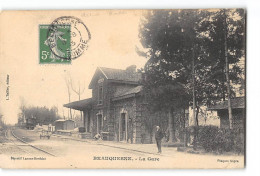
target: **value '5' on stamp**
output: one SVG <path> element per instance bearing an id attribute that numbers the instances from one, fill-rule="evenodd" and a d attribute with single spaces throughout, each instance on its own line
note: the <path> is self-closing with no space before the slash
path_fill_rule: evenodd
<path id="1" fill-rule="evenodd" d="M 70 55 L 71 51 L 71 26 L 69 25 L 55 25 L 51 24 L 53 25 L 39 25 L 39 63 L 42 64 L 69 64 L 71 63 L 71 59 Z"/>

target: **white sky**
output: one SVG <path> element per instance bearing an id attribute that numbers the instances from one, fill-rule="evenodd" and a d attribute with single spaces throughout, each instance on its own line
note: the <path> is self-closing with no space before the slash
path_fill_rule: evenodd
<path id="1" fill-rule="evenodd" d="M 17 123 L 17 114 L 19 113 L 20 97 L 24 98 L 27 105 L 42 106 L 52 107 L 57 105 L 62 116 L 62 105 L 68 102 L 68 98 L 67 91 L 64 79 L 65 74 L 64 70 L 70 72 L 75 83 L 79 81 L 83 84 L 85 82 L 86 89 L 81 99 L 87 98 L 91 97 L 91 90 L 87 89 L 96 68 L 99 66 L 124 69 L 128 66 L 134 64 L 139 68 L 143 66 L 147 60 L 137 55 L 135 51 L 135 46 L 141 46 L 138 37 L 138 27 L 141 14 L 129 10 L 126 14 L 116 15 L 109 15 L 108 11 L 92 11 L 90 17 L 90 13 L 86 11 L 66 12 L 62 11 L 56 12 L 47 11 L 33 12 L 28 11 L 26 12 L 20 12 L 16 14 L 10 12 L 2 14 L 1 25 L 2 30 L 0 34 L 2 50 L 1 51 L 0 79 L 1 83 L 0 93 L 1 101 L 0 111 L 4 116 L 6 123 Z M 38 24 L 50 24 L 54 19 L 64 15 L 69 15 L 77 17 L 83 21 L 91 33 L 92 37 L 88 48 L 81 57 L 72 61 L 72 65 L 63 65 L 59 64 L 51 65 L 39 65 L 39 53 Z M 10 100 L 5 100 L 6 84 L 6 78 L 8 73 L 10 77 Z M 77 95 L 73 93 L 72 101 L 78 100 Z M 64 107 L 64 114 L 67 115 L 67 109 Z"/>

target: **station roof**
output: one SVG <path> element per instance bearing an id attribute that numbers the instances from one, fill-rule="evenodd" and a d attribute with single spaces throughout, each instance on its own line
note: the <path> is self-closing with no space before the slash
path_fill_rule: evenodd
<path id="1" fill-rule="evenodd" d="M 62 105 L 65 107 L 74 109 L 78 110 L 82 110 L 86 109 L 91 108 L 92 104 L 93 103 L 92 98 L 89 98 L 87 99 L 76 101 L 66 104 Z"/>
<path id="2" fill-rule="evenodd" d="M 113 98 L 112 100 L 114 101 L 123 99 L 135 96 L 136 94 L 142 91 L 143 87 L 144 86 L 139 86 L 135 87 L 129 90 L 118 95 L 114 97 Z"/>
<path id="3" fill-rule="evenodd" d="M 231 101 L 231 105 L 232 109 L 241 109 L 245 108 L 245 97 L 234 97 L 236 98 L 232 98 Z M 207 109 L 210 110 L 217 110 L 228 109 L 228 102 L 227 100 L 225 101 L 220 102 L 215 105 L 212 106 Z"/>
<path id="4" fill-rule="evenodd" d="M 137 72 L 133 71 L 132 72 L 127 70 L 116 69 L 103 67 L 99 67 L 107 77 L 107 79 L 121 80 L 126 81 L 131 81 L 136 82 L 140 80 L 141 76 L 141 74 Z"/>
<path id="5" fill-rule="evenodd" d="M 136 72 L 135 69 L 135 65 L 131 66 L 125 70 L 119 69 L 110 68 L 102 67 L 98 67 L 89 85 L 89 88 L 93 88 L 93 85 L 99 74 L 101 74 L 108 80 L 121 82 L 130 83 L 138 83 L 141 79 L 141 73 Z"/>

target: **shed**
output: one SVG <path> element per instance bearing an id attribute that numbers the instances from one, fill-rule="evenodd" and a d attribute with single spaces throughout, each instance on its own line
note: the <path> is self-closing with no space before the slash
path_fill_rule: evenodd
<path id="1" fill-rule="evenodd" d="M 54 123 L 55 128 L 56 132 L 58 130 L 73 130 L 75 126 L 75 122 L 72 120 L 58 119 L 60 120 L 56 120 Z"/>
<path id="2" fill-rule="evenodd" d="M 233 119 L 233 125 L 235 129 L 244 129 L 245 123 L 245 118 L 246 120 L 245 113 L 245 97 L 236 97 L 231 99 L 231 104 Z M 220 128 L 229 128 L 229 123 L 228 108 L 228 104 L 227 100 L 218 103 L 215 105 L 208 108 L 208 110 L 217 111 L 217 113 L 220 119 Z"/>

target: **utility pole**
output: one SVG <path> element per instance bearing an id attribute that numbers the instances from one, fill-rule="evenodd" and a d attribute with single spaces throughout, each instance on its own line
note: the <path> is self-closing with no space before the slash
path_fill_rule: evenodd
<path id="1" fill-rule="evenodd" d="M 198 124 L 196 118 L 196 101 L 195 84 L 195 46 L 193 43 L 192 47 L 193 45 L 192 52 L 192 86 L 193 102 L 193 106 L 192 104 L 193 112 L 193 118 L 192 116 L 193 124 L 192 122 L 193 128 L 193 133 L 191 137 L 192 137 L 192 141 L 191 141 L 193 145 L 193 149 L 196 150 L 197 146 L 196 144 L 197 142 L 197 128 Z"/>
<path id="2" fill-rule="evenodd" d="M 195 56 L 194 51 L 195 47 L 193 44 L 192 55 L 192 85 L 193 101 L 193 122 L 194 126 L 195 126 L 199 125 L 197 124 L 196 115 L 196 99 L 195 95 L 196 97 L 195 90 Z"/>
<path id="3" fill-rule="evenodd" d="M 228 57 L 227 52 L 228 54 L 227 43 L 227 21 L 226 21 L 227 19 L 226 10 L 224 10 L 224 15 L 223 13 L 224 19 L 223 18 L 224 32 L 224 46 L 225 62 L 225 72 L 227 88 L 228 110 L 229 119 L 229 123 L 230 129 L 233 129 L 233 119 L 232 114 L 231 97 L 230 85 L 229 72 L 229 64 Z"/>

